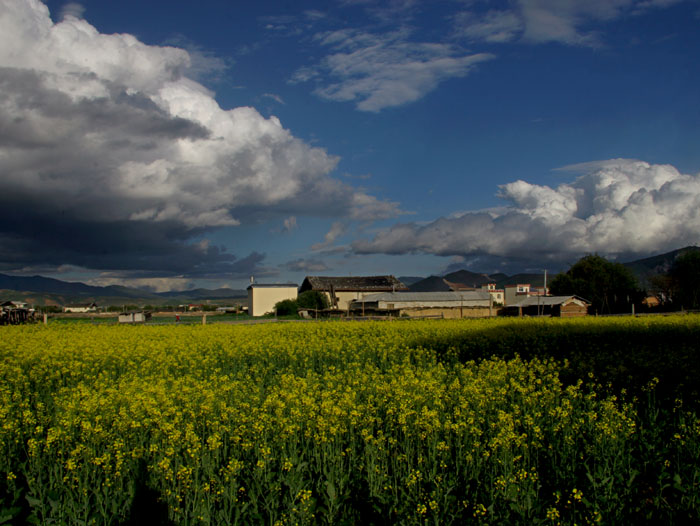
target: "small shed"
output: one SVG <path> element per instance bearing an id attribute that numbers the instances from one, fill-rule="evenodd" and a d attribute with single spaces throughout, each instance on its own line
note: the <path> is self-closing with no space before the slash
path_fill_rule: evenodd
<path id="1" fill-rule="evenodd" d="M 134 311 L 132 312 L 128 312 L 120 313 L 118 319 L 119 323 L 143 323 L 151 318 L 151 313 L 146 311 Z"/>
<path id="2" fill-rule="evenodd" d="M 506 306 L 503 311 L 504 315 L 517 316 L 539 316 L 562 317 L 582 317 L 587 315 L 590 302 L 578 296 L 573 295 L 571 296 L 542 296 L 528 297 L 514 304 Z"/>
<path id="3" fill-rule="evenodd" d="M 307 276 L 299 289 L 299 293 L 311 290 L 322 292 L 327 295 L 331 308 L 345 310 L 349 309 L 351 302 L 362 298 L 368 295 L 383 292 L 396 292 L 410 290 L 403 283 L 393 276 L 387 275 L 383 276 L 334 277 L 314 276 Z"/>
<path id="4" fill-rule="evenodd" d="M 5 301 L 0 306 L 0 325 L 12 325 L 30 322 L 34 321 L 35 310 L 26 308 L 26 303 L 18 301 Z M 21 307 L 17 305 L 22 305 Z"/>

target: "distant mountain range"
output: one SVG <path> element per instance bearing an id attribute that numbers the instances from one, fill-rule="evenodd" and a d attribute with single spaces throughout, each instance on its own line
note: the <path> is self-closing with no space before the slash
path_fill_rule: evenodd
<path id="1" fill-rule="evenodd" d="M 73 303 L 85 303 L 94 302 L 99 305 L 146 304 L 158 305 L 186 303 L 203 303 L 209 301 L 216 303 L 223 303 L 227 300 L 247 298 L 247 291 L 227 288 L 213 289 L 196 289 L 185 291 L 172 291 L 157 293 L 141 289 L 119 286 L 109 286 L 103 287 L 87 285 L 79 282 L 68 282 L 40 276 L 23 277 L 0 274 L 0 299 L 20 299 L 34 305 L 63 305 Z"/>
<path id="2" fill-rule="evenodd" d="M 196 289 L 185 291 L 172 291 L 157 293 L 141 289 L 119 286 L 97 287 L 78 282 L 68 282 L 40 276 L 25 277 L 0 274 L 0 300 L 21 300 L 33 305 L 59 305 L 94 302 L 101 306 L 132 304 L 143 305 L 148 304 L 157 305 L 210 302 L 217 304 L 233 303 L 247 297 L 247 290 L 226 288 L 214 289 Z M 544 275 L 523 273 L 510 276 L 502 273 L 489 274 L 473 272 L 468 270 L 460 270 L 441 276 L 430 276 L 426 278 L 412 276 L 398 277 L 413 292 L 428 291 L 449 291 L 451 286 L 457 286 L 478 288 L 487 283 L 495 282 L 499 289 L 511 284 L 528 283 L 534 286 L 543 286 Z M 678 256 L 689 251 L 700 251 L 700 247 L 690 246 L 663 254 L 628 262 L 623 264 L 633 272 L 643 288 L 648 287 L 650 276 L 667 273 Z"/>
<path id="3" fill-rule="evenodd" d="M 644 288 L 649 286 L 649 278 L 656 275 L 665 274 L 670 270 L 675 260 L 680 256 L 688 252 L 700 251 L 700 247 L 694 246 L 690 246 L 679 249 L 663 254 L 626 263 L 623 264 L 632 271 L 639 281 L 640 285 Z"/>
<path id="4" fill-rule="evenodd" d="M 501 273 L 491 274 L 477 273 L 466 270 L 460 270 L 441 276 L 430 276 L 408 284 L 402 276 L 398 278 L 413 292 L 436 292 L 453 290 L 453 288 L 479 288 L 483 285 L 489 283 L 496 283 L 497 288 L 503 288 L 507 285 L 522 283 L 528 283 L 534 286 L 543 286 L 544 282 L 544 275 L 540 274 L 522 273 L 511 276 Z"/>
<path id="5" fill-rule="evenodd" d="M 453 285 L 478 288 L 487 283 L 496 283 L 497 288 L 503 288 L 507 285 L 513 285 L 521 283 L 540 287 L 544 285 L 544 274 L 521 273 L 510 276 L 502 273 L 489 274 L 477 273 L 466 270 L 461 270 L 441 276 L 430 276 L 426 278 L 398 277 L 412 292 L 426 292 L 449 291 Z M 689 246 L 663 254 L 623 263 L 637 278 L 642 288 L 647 288 L 649 284 L 649 278 L 655 275 L 664 274 L 668 272 L 677 257 L 689 251 L 700 251 L 700 247 Z M 556 275 L 551 273 L 548 277 L 548 281 Z"/>

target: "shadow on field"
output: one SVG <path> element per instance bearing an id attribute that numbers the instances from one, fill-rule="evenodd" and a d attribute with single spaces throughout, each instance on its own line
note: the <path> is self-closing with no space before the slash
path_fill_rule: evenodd
<path id="1" fill-rule="evenodd" d="M 169 526 L 174 524 L 168 517 L 168 509 L 166 504 L 159 500 L 159 493 L 147 485 L 148 476 L 147 467 L 145 461 L 141 461 L 135 478 L 134 498 L 128 519 L 123 524 L 123 526 Z"/>
<path id="2" fill-rule="evenodd" d="M 587 379 L 589 373 L 593 372 L 596 381 L 615 390 L 626 389 L 630 394 L 639 396 L 645 386 L 655 378 L 659 380 L 655 395 L 663 405 L 672 404 L 676 398 L 682 398 L 686 404 L 700 405 L 700 323 L 683 323 L 677 319 L 653 324 L 637 323 L 633 320 L 629 323 L 618 323 L 601 320 L 579 324 L 559 321 L 529 320 L 450 332 L 412 340 L 409 345 L 435 350 L 438 360 L 448 363 L 477 361 L 494 356 L 509 359 L 517 355 L 525 360 L 551 358 L 565 364 L 560 370 L 560 379 L 566 384 L 573 384 L 579 379 Z"/>

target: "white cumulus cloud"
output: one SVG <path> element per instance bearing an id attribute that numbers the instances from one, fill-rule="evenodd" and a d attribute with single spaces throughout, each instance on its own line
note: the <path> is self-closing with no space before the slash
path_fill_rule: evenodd
<path id="1" fill-rule="evenodd" d="M 655 165 L 635 160 L 617 159 L 568 167 L 564 170 L 584 172 L 572 182 L 562 184 L 554 188 L 530 183 L 520 180 L 501 186 L 499 196 L 510 203 L 502 208 L 457 214 L 420 225 L 414 223 L 398 224 L 377 234 L 373 239 L 356 241 L 352 246 L 356 253 L 426 253 L 447 256 L 487 255 L 535 260 L 567 260 L 588 253 L 599 253 L 614 257 L 621 255 L 645 255 L 700 243 L 700 175 L 682 174 L 672 165 Z"/>

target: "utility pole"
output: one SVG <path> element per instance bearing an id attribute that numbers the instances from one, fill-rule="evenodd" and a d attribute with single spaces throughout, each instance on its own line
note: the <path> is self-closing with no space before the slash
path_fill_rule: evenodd
<path id="1" fill-rule="evenodd" d="M 547 296 L 547 269 L 544 269 L 544 295 Z"/>

